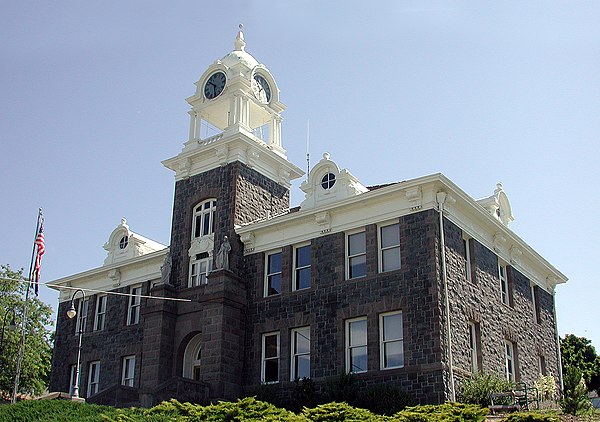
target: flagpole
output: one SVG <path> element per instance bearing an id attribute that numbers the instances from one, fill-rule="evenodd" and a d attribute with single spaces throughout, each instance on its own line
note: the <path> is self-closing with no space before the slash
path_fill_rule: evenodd
<path id="1" fill-rule="evenodd" d="M 25 299 L 23 306 L 23 312 L 21 326 L 21 333 L 16 369 L 11 402 L 15 404 L 18 390 L 20 374 L 24 351 L 25 341 L 25 334 L 27 315 L 27 310 L 30 288 L 32 280 L 33 265 L 36 252 L 36 241 L 39 231 L 41 222 L 43 218 L 42 208 L 39 209 L 36 228 L 31 259 L 29 273 L 29 281 L 27 284 Z"/>

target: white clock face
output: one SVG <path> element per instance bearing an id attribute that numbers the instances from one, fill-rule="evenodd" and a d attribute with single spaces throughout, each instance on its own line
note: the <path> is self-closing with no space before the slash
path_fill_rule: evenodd
<path id="1" fill-rule="evenodd" d="M 226 75 L 222 72 L 216 72 L 210 76 L 206 83 L 204 87 L 204 94 L 207 99 L 213 99 L 220 95 L 224 88 L 226 83 Z"/>
<path id="2" fill-rule="evenodd" d="M 259 74 L 255 74 L 252 81 L 252 86 L 253 92 L 256 98 L 260 101 L 265 104 L 269 102 L 271 98 L 271 90 L 269 85 L 265 78 Z"/>

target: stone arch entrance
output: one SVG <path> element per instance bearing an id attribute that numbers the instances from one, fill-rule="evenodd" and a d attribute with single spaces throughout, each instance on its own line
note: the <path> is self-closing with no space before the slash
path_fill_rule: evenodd
<path id="1" fill-rule="evenodd" d="M 200 380 L 201 368 L 202 340 L 202 335 L 200 332 L 190 339 L 184 351 L 182 374 L 183 377 L 195 380 Z"/>

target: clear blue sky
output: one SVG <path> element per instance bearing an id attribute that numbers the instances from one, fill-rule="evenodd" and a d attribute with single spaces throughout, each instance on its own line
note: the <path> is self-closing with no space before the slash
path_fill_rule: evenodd
<path id="1" fill-rule="evenodd" d="M 290 160 L 305 169 L 306 122 L 309 118 L 313 164 L 325 151 L 367 185 L 398 181 L 442 171 L 475 199 L 491 194 L 497 181 L 503 182 L 517 220 L 510 227 L 571 280 L 556 290 L 560 332 L 586 336 L 600 350 L 599 224 L 596 215 L 599 208 L 600 62 L 600 2 L 562 1 L 493 2 L 363 1 L 330 2 L 318 1 L 5 1 L 0 2 L 0 191 L 4 201 L 0 211 L 0 262 L 28 268 L 38 206 L 45 209 L 47 249 L 42 270 L 44 282 L 100 266 L 106 254 L 102 246 L 123 216 L 127 218 L 132 230 L 163 243 L 169 243 L 174 177 L 159 161 L 178 154 L 188 134 L 187 97 L 194 93 L 194 83 L 209 64 L 232 50 L 238 23 L 244 22 L 247 50 L 270 69 L 277 81 L 288 110 L 284 112 L 283 141 Z M 42 299 L 56 306 L 56 294 L 43 287 Z M 294 205 L 303 199 L 296 184 L 292 194 Z"/>

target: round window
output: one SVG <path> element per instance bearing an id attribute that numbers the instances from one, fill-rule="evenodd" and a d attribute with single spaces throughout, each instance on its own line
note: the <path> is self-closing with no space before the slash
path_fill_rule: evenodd
<path id="1" fill-rule="evenodd" d="M 124 236 L 120 239 L 119 244 L 119 248 L 121 249 L 125 249 L 127 247 L 128 243 L 128 237 L 126 236 Z"/>
<path id="2" fill-rule="evenodd" d="M 336 179 L 335 180 L 335 175 L 332 173 L 328 173 L 322 178 L 321 183 L 322 188 L 326 190 L 330 189 L 334 186 Z"/>

